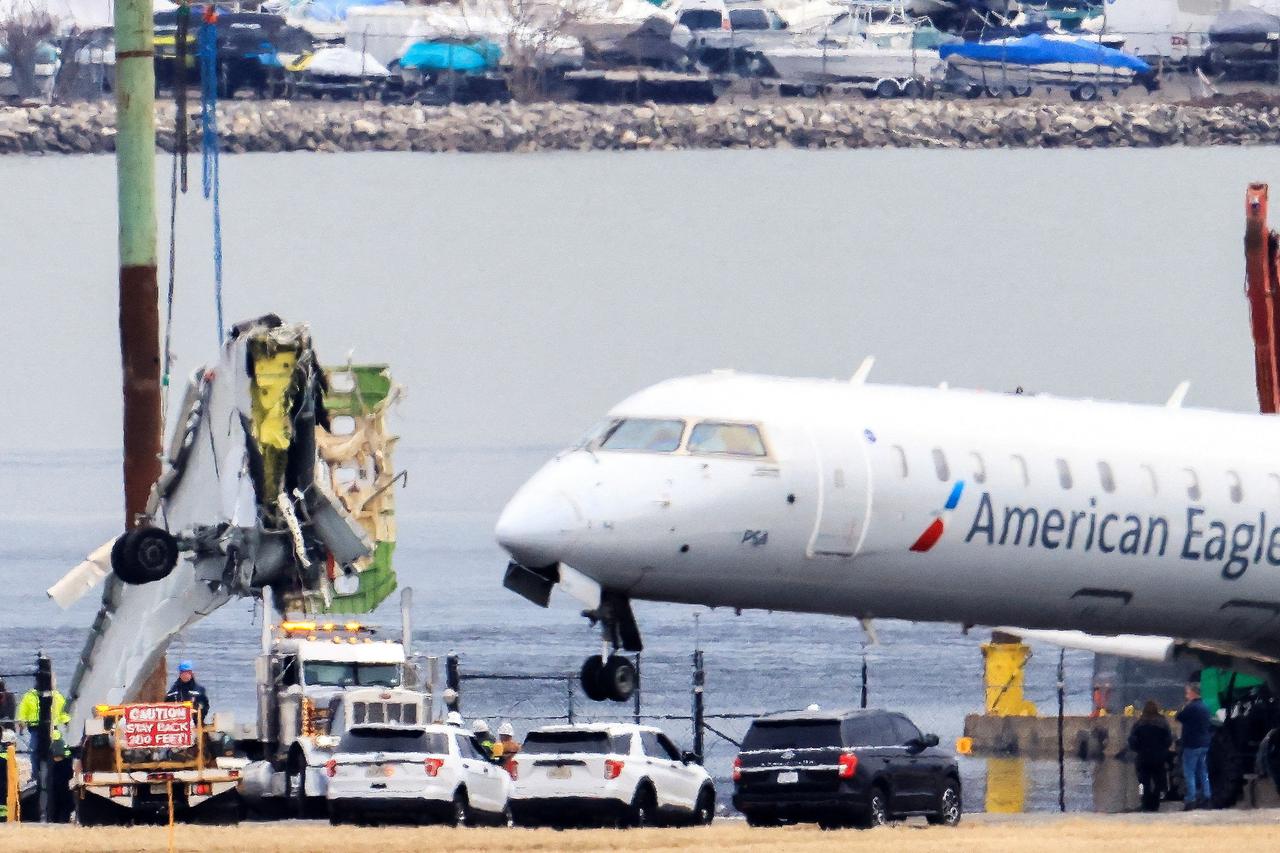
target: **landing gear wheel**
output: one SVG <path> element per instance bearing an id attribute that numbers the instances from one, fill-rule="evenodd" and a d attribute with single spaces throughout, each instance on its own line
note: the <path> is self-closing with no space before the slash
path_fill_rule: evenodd
<path id="1" fill-rule="evenodd" d="M 453 799 L 451 822 L 452 826 L 460 828 L 471 826 L 473 819 L 466 791 L 460 790 L 455 795 Z"/>
<path id="2" fill-rule="evenodd" d="M 955 826 L 960 822 L 962 813 L 961 795 L 958 784 L 952 780 L 948 780 L 939 797 L 939 806 L 936 814 L 927 816 L 928 823 L 932 825 Z"/>
<path id="3" fill-rule="evenodd" d="M 603 701 L 609 698 L 603 680 L 604 662 L 599 655 L 591 655 L 583 664 L 580 675 L 580 681 L 584 693 L 591 701 Z"/>
<path id="4" fill-rule="evenodd" d="M 626 702 L 632 697 L 638 685 L 638 675 L 632 662 L 624 657 L 615 655 L 610 657 L 604 665 L 600 683 L 608 698 L 616 702 Z"/>
<path id="5" fill-rule="evenodd" d="M 168 576 L 176 565 L 178 553 L 177 544 L 172 535 L 160 528 L 145 527 L 128 531 L 116 540 L 112 547 L 111 556 L 112 568 L 121 581 L 133 585 L 141 585 L 161 580 Z"/>

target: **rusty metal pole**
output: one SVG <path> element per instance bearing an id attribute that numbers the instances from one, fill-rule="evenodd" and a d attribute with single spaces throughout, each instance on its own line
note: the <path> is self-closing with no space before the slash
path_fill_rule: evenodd
<path id="1" fill-rule="evenodd" d="M 1260 411 L 1264 413 L 1276 413 L 1280 402 L 1280 371 L 1275 360 L 1280 351 L 1277 346 L 1277 312 L 1280 308 L 1276 291 L 1276 240 L 1268 225 L 1268 185 L 1256 182 L 1248 187 L 1246 197 L 1245 267 L 1246 277 L 1246 294 L 1249 302 L 1253 340 L 1255 349 L 1255 372 Z"/>
<path id="2" fill-rule="evenodd" d="M 154 107 L 153 10 L 151 0 L 114 0 L 117 122 L 116 145 L 118 204 L 119 290 L 119 321 L 122 364 L 123 424 L 123 477 L 126 531 L 135 527 L 146 510 L 150 489 L 161 474 L 162 430 L 161 363 L 155 203 L 155 124 Z M 140 692 L 140 699 L 164 695 L 165 666 L 163 658 Z"/>

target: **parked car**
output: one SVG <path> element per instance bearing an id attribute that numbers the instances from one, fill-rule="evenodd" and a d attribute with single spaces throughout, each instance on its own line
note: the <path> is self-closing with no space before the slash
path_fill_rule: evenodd
<path id="1" fill-rule="evenodd" d="M 669 824 L 708 824 L 713 820 L 716 800 L 713 782 L 696 755 L 681 752 L 660 729 L 626 723 L 545 727 L 529 733 L 514 763 L 515 784 L 511 800 L 512 814 L 520 825 L 556 825 L 614 824 L 621 827 Z"/>
<path id="2" fill-rule="evenodd" d="M 787 822 L 815 821 L 825 828 L 880 826 L 897 817 L 925 815 L 930 823 L 955 826 L 962 814 L 961 787 L 956 757 L 937 748 L 938 736 L 923 733 L 903 714 L 880 710 L 810 710 L 767 715 L 752 721 L 734 765 L 734 805 L 753 827 Z"/>
<path id="3" fill-rule="evenodd" d="M 351 728 L 342 738 L 325 769 L 329 779 L 326 796 L 331 824 L 383 821 L 442 822 L 458 826 L 480 823 L 510 825 L 511 817 L 508 800 L 511 787 L 510 775 L 484 755 L 471 733 L 459 727 L 446 725 Z"/>
<path id="4" fill-rule="evenodd" d="M 759 67 L 761 54 L 766 48 L 791 43 L 792 36 L 785 21 L 773 8 L 758 0 L 682 0 L 674 8 L 678 23 L 688 28 L 692 34 L 691 53 L 712 72 L 765 73 Z"/>

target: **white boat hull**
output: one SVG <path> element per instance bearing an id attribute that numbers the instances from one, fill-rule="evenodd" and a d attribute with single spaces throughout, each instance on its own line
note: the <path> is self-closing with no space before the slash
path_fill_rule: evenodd
<path id="1" fill-rule="evenodd" d="M 1101 66 L 1094 63 L 1052 63 L 1040 65 L 1003 64 L 998 62 L 980 61 L 953 55 L 946 60 L 951 69 L 976 85 L 997 89 L 1011 88 L 1022 89 L 1038 86 L 1051 86 L 1069 88 L 1088 83 L 1104 87 L 1110 86 L 1127 87 L 1135 82 L 1136 72 L 1131 68 Z"/>
<path id="2" fill-rule="evenodd" d="M 913 79 L 932 80 L 940 76 L 943 65 L 936 51 L 922 50 L 851 47 L 789 46 L 767 51 L 765 55 L 780 79 L 787 81 L 816 83 L 827 82 L 874 82 L 886 79 L 901 81 Z"/>

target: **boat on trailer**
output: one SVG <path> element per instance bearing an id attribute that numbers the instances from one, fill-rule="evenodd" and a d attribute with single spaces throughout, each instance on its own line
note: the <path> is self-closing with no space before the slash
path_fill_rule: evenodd
<path id="1" fill-rule="evenodd" d="M 947 85 L 975 96 L 982 93 L 998 95 L 1006 91 L 1016 95 L 1027 95 L 1036 87 L 1067 89 L 1075 100 L 1093 101 L 1104 88 L 1115 92 L 1139 82 L 1152 91 L 1159 86 L 1153 67 L 1143 60 L 1088 39 L 1067 36 L 1034 34 L 1025 37 L 942 45 L 938 51 L 947 64 Z"/>

